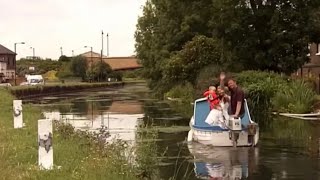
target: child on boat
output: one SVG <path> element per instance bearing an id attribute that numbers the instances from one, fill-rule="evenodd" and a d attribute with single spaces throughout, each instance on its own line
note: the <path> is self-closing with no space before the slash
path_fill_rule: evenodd
<path id="1" fill-rule="evenodd" d="M 224 97 L 225 96 L 224 91 L 220 86 L 219 91 L 219 97 L 215 92 L 215 86 L 213 89 L 211 85 L 209 88 L 209 91 L 205 92 L 204 95 L 211 93 L 211 97 L 215 97 L 210 99 L 210 97 L 208 94 L 208 99 L 210 106 L 210 112 L 207 117 L 205 121 L 208 124 L 212 126 L 219 126 L 222 128 L 227 128 L 226 123 L 229 117 L 227 112 L 228 104 L 225 100 Z"/>
<path id="2" fill-rule="evenodd" d="M 214 106 L 219 104 L 219 99 L 216 93 L 216 87 L 214 86 L 209 86 L 209 88 L 206 92 L 205 91 L 203 95 L 206 97 L 207 97 L 210 107 L 210 111 L 211 110 L 215 107 Z"/>

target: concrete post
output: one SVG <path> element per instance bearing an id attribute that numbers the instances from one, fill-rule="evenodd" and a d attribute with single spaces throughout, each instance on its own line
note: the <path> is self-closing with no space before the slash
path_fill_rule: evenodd
<path id="1" fill-rule="evenodd" d="M 22 107 L 22 100 L 13 100 L 13 108 L 14 124 L 14 128 L 22 128 L 23 126 L 23 122 Z"/>
<path id="2" fill-rule="evenodd" d="M 38 152 L 38 162 L 40 169 L 42 169 L 49 170 L 53 168 L 53 151 L 52 142 L 53 138 L 52 127 L 52 120 L 48 119 L 41 119 L 43 120 L 38 120 L 38 143 L 39 147 Z"/>

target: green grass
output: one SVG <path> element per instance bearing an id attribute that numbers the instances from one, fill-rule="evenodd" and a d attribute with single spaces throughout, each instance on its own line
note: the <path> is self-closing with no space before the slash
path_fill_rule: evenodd
<path id="1" fill-rule="evenodd" d="M 127 163 L 127 158 L 123 155 L 124 147 L 122 143 L 115 143 L 103 148 L 93 141 L 92 137 L 83 132 L 75 132 L 72 127 L 68 126 L 55 124 L 54 129 L 54 142 L 53 146 L 54 158 L 54 162 L 55 166 L 61 166 L 61 169 L 56 168 L 50 171 L 42 171 L 38 169 L 37 155 L 38 157 L 37 134 L 37 121 L 40 117 L 41 112 L 38 108 L 31 105 L 23 105 L 23 116 L 26 127 L 19 129 L 13 129 L 12 101 L 14 98 L 6 89 L 2 88 L 0 90 L 0 166 L 0 179 L 24 179 L 44 179 L 48 180 L 55 179 L 129 179 L 136 179 L 136 172 L 134 167 Z"/>

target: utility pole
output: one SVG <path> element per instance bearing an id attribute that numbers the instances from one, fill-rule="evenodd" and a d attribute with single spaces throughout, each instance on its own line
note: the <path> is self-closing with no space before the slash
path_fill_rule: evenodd
<path id="1" fill-rule="evenodd" d="M 35 58 L 35 48 L 34 47 L 30 47 L 31 50 L 32 48 L 33 54 L 33 61 Z"/>
<path id="2" fill-rule="evenodd" d="M 102 36 L 102 43 L 101 56 L 100 67 L 99 68 L 100 72 L 100 76 L 99 81 L 102 81 L 102 67 L 103 53 L 103 48 L 104 42 L 103 41 L 104 37 L 103 39 L 104 35 L 104 33 L 103 30 L 101 36 L 102 34 L 101 38 Z"/>
<path id="3" fill-rule="evenodd" d="M 109 34 L 107 32 L 107 57 L 109 57 Z"/>
<path id="4" fill-rule="evenodd" d="M 16 50 L 16 45 L 19 44 L 25 44 L 25 42 L 17 42 L 19 43 L 14 43 L 15 60 L 14 62 L 15 70 L 14 77 L 15 87 L 16 85 L 16 75 L 17 77 L 16 72 L 16 60 L 17 62 L 16 55 L 17 55 Z"/>

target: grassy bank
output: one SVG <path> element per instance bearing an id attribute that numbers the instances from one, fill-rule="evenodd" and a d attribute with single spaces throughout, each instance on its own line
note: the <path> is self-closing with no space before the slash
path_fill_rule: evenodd
<path id="1" fill-rule="evenodd" d="M 11 87 L 9 88 L 12 94 L 19 98 L 24 97 L 41 96 L 46 95 L 63 93 L 70 92 L 82 91 L 82 90 L 98 88 L 113 87 L 121 86 L 125 83 L 121 82 L 110 82 L 106 83 L 78 83 L 58 84 L 49 84 L 41 86 L 17 86 Z"/>
<path id="2" fill-rule="evenodd" d="M 41 113 L 39 109 L 30 105 L 23 105 L 23 116 L 26 127 L 19 129 L 13 129 L 12 101 L 15 97 L 10 94 L 8 90 L 2 88 L 0 91 L 0 100 L 1 98 L 0 108 L 0 179 L 44 179 L 48 180 L 55 179 L 137 179 L 135 169 L 127 162 L 127 158 L 123 155 L 124 143 L 116 143 L 103 148 L 97 143 L 89 135 L 84 132 L 76 132 L 69 126 L 54 124 L 54 142 L 53 146 L 54 156 L 54 164 L 61 167 L 60 169 L 56 168 L 50 171 L 39 171 L 37 164 L 38 153 L 37 136 L 37 120 L 41 118 Z"/>

